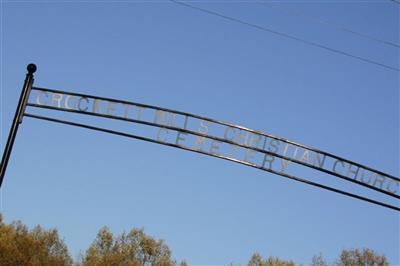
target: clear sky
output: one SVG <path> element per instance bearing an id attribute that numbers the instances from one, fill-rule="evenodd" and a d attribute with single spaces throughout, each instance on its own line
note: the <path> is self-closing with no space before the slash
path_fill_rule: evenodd
<path id="1" fill-rule="evenodd" d="M 1 1 L 1 147 L 3 151 L 28 63 L 33 62 L 39 66 L 35 78 L 35 85 L 151 104 L 194 113 L 231 122 L 277 135 L 336 154 L 399 177 L 399 72 L 334 53 L 165 1 Z M 58 227 L 74 258 L 92 242 L 101 226 L 108 225 L 115 234 L 134 227 L 143 227 L 148 234 L 165 240 L 178 260 L 185 259 L 191 264 L 215 265 L 247 262 L 253 252 L 257 251 L 266 256 L 272 255 L 308 264 L 314 254 L 322 253 L 331 263 L 343 248 L 371 248 L 386 255 L 393 265 L 400 265 L 399 250 L 399 214 L 394 211 L 304 185 L 272 174 L 225 161 L 168 147 L 41 121 L 25 118 L 19 130 L 1 192 L 1 210 L 6 222 L 19 219 L 31 226 L 39 223 L 47 228 Z M 399 69 L 399 48 L 368 40 L 277 9 L 271 6 L 290 8 L 314 18 L 322 18 L 377 38 L 399 43 L 399 5 L 389 0 L 370 1 L 289 1 L 271 4 L 252 1 L 196 1 L 191 4 L 392 66 Z M 322 176 L 319 172 L 306 172 L 314 178 Z M 359 189 L 351 185 L 353 193 Z"/>

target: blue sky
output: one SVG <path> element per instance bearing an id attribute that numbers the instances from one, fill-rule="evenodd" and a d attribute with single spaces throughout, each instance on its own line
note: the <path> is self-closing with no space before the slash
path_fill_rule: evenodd
<path id="1" fill-rule="evenodd" d="M 72 1 L 1 1 L 1 143 L 4 147 L 28 63 L 35 62 L 38 66 L 34 85 L 151 104 L 189 112 L 227 121 L 280 136 L 336 154 L 399 177 L 399 72 L 333 53 L 165 1 L 122 1 L 118 2 Z M 91 243 L 100 227 L 108 225 L 115 234 L 134 227 L 144 227 L 148 234 L 165 240 L 178 260 L 185 259 L 191 264 L 209 265 L 247 262 L 253 252 L 257 251 L 266 256 L 272 255 L 308 264 L 314 254 L 322 253 L 331 263 L 343 248 L 372 248 L 386 255 L 393 265 L 400 265 L 399 250 L 399 214 L 393 211 L 304 185 L 278 176 L 221 160 L 162 146 L 80 129 L 25 118 L 19 130 L 1 192 L 1 211 L 7 222 L 20 219 L 29 225 L 41 224 L 47 228 L 57 227 L 75 257 Z M 252 23 L 270 28 L 399 68 L 399 49 L 372 41 L 282 12 L 265 3 L 240 1 L 196 1 L 191 4 L 219 12 Z M 385 40 L 399 43 L 399 6 L 392 1 L 295 1 L 271 4 L 294 9 Z M 358 187 L 342 185 L 357 193 Z M 311 178 L 318 178 L 322 174 L 315 172 Z"/>

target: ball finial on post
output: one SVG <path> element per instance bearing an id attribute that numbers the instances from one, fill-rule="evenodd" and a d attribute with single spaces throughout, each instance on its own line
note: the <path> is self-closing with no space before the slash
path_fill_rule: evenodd
<path id="1" fill-rule="evenodd" d="M 35 73 L 37 69 L 37 66 L 34 64 L 32 63 L 28 65 L 27 68 L 28 73 L 31 74 Z"/>

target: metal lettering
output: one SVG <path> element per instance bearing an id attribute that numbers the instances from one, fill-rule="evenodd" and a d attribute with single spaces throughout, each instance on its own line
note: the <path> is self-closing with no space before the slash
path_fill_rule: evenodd
<path id="1" fill-rule="evenodd" d="M 184 129 L 187 129 L 188 120 L 188 116 L 186 114 L 184 122 Z"/>
<path id="2" fill-rule="evenodd" d="M 286 159 L 281 158 L 281 172 L 285 172 L 285 169 L 288 167 L 289 161 L 285 160 Z M 286 154 L 288 150 L 289 146 L 292 146 L 288 143 L 286 143 L 283 155 L 284 156 L 286 157 Z"/>
<path id="3" fill-rule="evenodd" d="M 115 105 L 116 103 L 109 101 L 108 100 L 107 111 L 107 115 L 114 116 L 115 114 Z"/>
<path id="4" fill-rule="evenodd" d="M 157 140 L 161 142 L 166 142 L 167 135 L 168 133 L 168 129 L 163 128 L 159 128 L 157 135 Z M 164 132 L 165 134 L 164 139 L 161 139 L 161 133 Z"/>
<path id="5" fill-rule="evenodd" d="M 209 133 L 208 132 L 209 127 L 208 129 L 209 123 L 207 121 L 201 120 L 200 123 L 200 128 L 198 130 L 199 133 L 205 134 Z"/>
<path id="6" fill-rule="evenodd" d="M 320 168 L 323 168 L 325 162 L 326 156 L 327 155 L 322 155 L 322 161 L 320 157 L 321 154 L 316 152 L 314 153 L 316 154 L 315 159 L 313 164 L 315 167 L 316 163 L 317 163 Z"/>
<path id="7" fill-rule="evenodd" d="M 244 160 L 246 162 L 254 164 L 255 163 L 251 160 L 254 160 L 254 154 L 257 152 L 254 150 L 250 149 L 246 149 Z"/>
<path id="8" fill-rule="evenodd" d="M 86 112 L 88 109 L 89 99 L 85 97 L 81 97 L 80 99 L 79 97 L 78 106 L 78 110 Z M 87 105 L 86 104 L 85 109 L 84 107 L 83 109 L 81 105 L 83 100 L 86 101 Z"/>
<path id="9" fill-rule="evenodd" d="M 364 169 L 361 169 L 361 181 L 364 183 L 368 184 L 370 183 L 372 178 L 370 174 L 369 177 L 369 179 L 367 181 L 364 179 L 365 175 L 365 173 L 368 171 Z"/>
<path id="10" fill-rule="evenodd" d="M 145 107 L 137 106 L 137 120 L 142 120 L 142 116 L 143 110 L 147 109 Z"/>
<path id="11" fill-rule="evenodd" d="M 239 130 L 239 131 L 235 136 L 234 140 L 233 141 L 238 144 L 241 144 L 246 145 L 246 140 L 247 136 L 245 136 L 246 134 L 243 130 Z"/>
<path id="12" fill-rule="evenodd" d="M 309 150 L 307 149 L 305 149 L 303 154 L 300 159 L 300 161 L 307 163 L 309 163 Z"/>
<path id="13" fill-rule="evenodd" d="M 94 98 L 93 103 L 92 112 L 95 113 L 101 113 L 100 110 L 100 105 L 102 101 L 103 100 L 95 99 Z"/>
<path id="14" fill-rule="evenodd" d="M 161 110 L 155 110 L 155 112 L 154 123 L 163 125 L 174 126 L 175 124 L 175 120 L 176 114 Z"/>
<path id="15" fill-rule="evenodd" d="M 386 178 L 385 176 L 378 174 L 377 173 L 374 181 L 373 186 L 376 187 L 376 184 L 378 183 L 381 185 L 379 186 L 381 190 L 384 182 L 385 182 Z"/>
<path id="16" fill-rule="evenodd" d="M 236 129 L 231 127 L 227 127 L 225 128 L 224 137 L 225 139 L 231 141 L 233 141 L 234 138 L 236 133 Z M 228 136 L 230 131 L 233 131 L 233 135 L 230 139 Z"/>
<path id="17" fill-rule="evenodd" d="M 63 94 L 55 93 L 53 93 L 51 99 L 51 105 L 54 106 L 54 103 L 57 103 L 57 107 L 60 108 L 61 108 L 61 103 L 63 96 Z"/>
<path id="18" fill-rule="evenodd" d="M 65 99 L 65 104 L 64 104 L 66 109 L 74 110 L 78 107 L 75 105 L 77 105 L 75 101 L 75 103 L 72 107 L 70 104 L 70 99 L 72 98 L 76 98 L 76 97 L 69 95 L 67 95 Z"/>
<path id="19" fill-rule="evenodd" d="M 122 104 L 124 107 L 124 118 L 127 118 L 125 119 L 129 118 L 129 113 L 130 107 L 133 105 L 127 104 L 122 103 Z"/>
<path id="20" fill-rule="evenodd" d="M 387 191 L 391 193 L 395 194 L 397 193 L 400 186 L 400 183 L 399 182 L 392 179 L 389 179 L 389 184 L 387 186 Z M 393 183 L 395 184 L 397 189 L 393 190 L 391 188 Z"/>
<path id="21" fill-rule="evenodd" d="M 246 141 L 246 145 L 250 147 L 253 147 L 258 148 L 261 141 L 262 137 L 260 134 L 252 133 L 248 133 L 247 136 Z"/>
<path id="22" fill-rule="evenodd" d="M 197 136 L 195 139 L 194 149 L 197 150 L 203 151 L 202 148 L 206 139 L 205 137 Z"/>
<path id="23" fill-rule="evenodd" d="M 180 146 L 185 147 L 185 146 L 178 142 L 180 141 L 184 141 L 187 140 L 183 137 L 181 136 L 187 136 L 188 134 L 189 133 L 185 133 L 178 131 L 176 139 L 175 144 Z"/>
<path id="24" fill-rule="evenodd" d="M 262 166 L 262 168 L 271 170 L 272 168 L 272 163 L 274 162 L 275 158 L 275 157 L 269 154 L 265 154 Z M 268 162 L 269 163 L 269 167 L 267 168 L 265 168 L 265 164 Z"/>
<path id="25" fill-rule="evenodd" d="M 212 154 L 219 155 L 219 153 L 218 152 L 220 147 L 218 146 L 222 143 L 220 142 L 222 141 L 212 140 L 210 148 L 210 153 Z"/>
<path id="26" fill-rule="evenodd" d="M 344 169 L 345 165 L 345 164 L 344 162 L 340 160 L 336 160 L 333 166 L 333 172 L 337 173 L 337 174 L 341 175 L 341 172 L 337 171 L 337 170 L 336 168 L 338 163 L 340 163 Z"/>
<path id="27" fill-rule="evenodd" d="M 273 153 L 277 153 L 279 148 L 280 142 L 280 141 L 275 139 L 271 139 L 270 142 L 270 147 L 268 147 L 268 151 L 272 152 Z"/>
<path id="28" fill-rule="evenodd" d="M 282 158 L 281 159 L 281 171 L 283 174 L 286 170 L 288 166 L 289 162 L 289 161 Z"/>
<path id="29" fill-rule="evenodd" d="M 293 154 L 292 159 L 296 159 L 297 154 L 299 147 L 297 146 L 296 145 L 295 150 Z"/>
<path id="30" fill-rule="evenodd" d="M 121 119 L 131 117 L 134 123 L 138 122 L 143 125 L 156 127 L 157 133 L 151 137 L 151 141 L 155 141 L 193 150 L 199 150 L 210 155 L 216 155 L 232 159 L 238 162 L 247 163 L 262 169 L 271 170 L 276 158 L 280 157 L 280 162 L 275 163 L 276 172 L 285 173 L 288 169 L 288 165 L 293 163 L 303 165 L 335 175 L 362 185 L 368 184 L 375 189 L 382 192 L 394 194 L 400 192 L 400 182 L 385 174 L 378 174 L 376 170 L 367 170 L 368 167 L 360 166 L 347 160 L 319 151 L 315 151 L 311 148 L 305 148 L 301 145 L 292 143 L 283 139 L 279 140 L 267 134 L 259 133 L 232 125 L 228 126 L 224 123 L 199 119 L 195 116 L 173 111 L 166 111 L 160 107 L 148 107 L 148 113 L 143 114 L 145 107 L 116 100 L 102 100 L 93 96 L 83 97 L 77 94 L 51 90 L 47 91 L 37 88 L 32 88 L 38 95 L 31 97 L 31 101 L 36 102 L 36 105 L 28 101 L 28 106 L 51 109 L 70 110 L 77 112 L 90 112 L 90 114 L 104 114 L 103 117 L 113 118 L 117 116 Z M 175 127 L 179 121 L 179 130 L 166 129 L 162 127 Z M 199 121 L 198 128 L 192 127 L 195 121 Z M 154 123 L 152 121 L 153 109 L 154 113 Z M 75 123 L 63 121 L 67 124 Z M 26 114 L 34 117 L 36 115 Z M 136 121 L 132 117 L 137 117 Z M 51 121 L 56 119 L 46 119 Z M 185 129 L 186 132 L 179 131 Z"/>
<path id="31" fill-rule="evenodd" d="M 264 140 L 262 150 L 264 150 L 265 152 L 266 148 L 265 150 L 267 141 L 268 138 L 266 137 L 264 137 Z"/>
<path id="32" fill-rule="evenodd" d="M 360 168 L 357 166 L 355 166 L 356 168 L 356 170 L 354 170 L 353 171 L 352 166 L 354 166 L 353 164 L 348 164 L 347 178 L 348 177 L 350 178 L 352 173 L 353 175 L 354 173 L 354 177 L 352 178 L 357 179 L 357 176 Z"/>
<path id="33" fill-rule="evenodd" d="M 197 136 L 195 139 L 195 149 L 198 150 L 202 151 L 202 148 L 206 139 L 206 138 L 201 136 Z M 203 120 L 200 120 L 200 126 L 198 130 L 198 133 L 205 134 L 209 133 L 208 132 L 208 122 Z"/>
<path id="34" fill-rule="evenodd" d="M 47 102 L 42 102 L 40 101 L 40 97 L 41 95 L 45 95 L 48 100 L 49 97 L 48 92 L 43 91 L 39 91 L 36 98 L 36 104 L 41 105 L 46 105 L 49 103 Z"/>

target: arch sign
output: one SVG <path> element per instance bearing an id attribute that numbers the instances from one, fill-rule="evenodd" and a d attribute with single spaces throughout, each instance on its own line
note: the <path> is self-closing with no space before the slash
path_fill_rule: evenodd
<path id="1" fill-rule="evenodd" d="M 238 163 L 285 177 L 300 182 L 391 209 L 399 211 L 398 202 L 400 198 L 400 179 L 394 176 L 344 158 L 279 137 L 233 124 L 185 112 L 144 104 L 78 93 L 37 87 L 33 87 L 33 74 L 36 70 L 36 66 L 31 63 L 27 68 L 28 72 L 3 156 L 1 164 L 0 187 L 3 180 L 7 164 L 18 127 L 22 122 L 22 118 L 26 117 L 74 126 L 164 145 L 215 157 Z M 381 200 L 377 200 L 355 193 L 348 192 L 325 184 L 326 178 L 312 180 L 299 177 L 294 173 L 299 171 L 317 171 L 347 182 L 356 186 L 356 190 L 362 187 L 378 193 Z M 62 119 L 54 116 L 69 113 L 68 117 L 79 117 L 79 121 L 84 117 L 95 117 L 95 122 L 101 126 Z M 110 120 L 114 124 L 125 129 L 121 131 L 102 127 L 104 120 Z"/>

